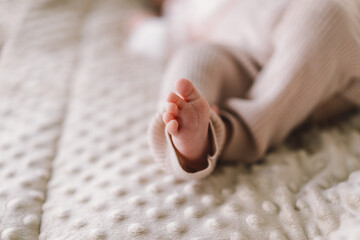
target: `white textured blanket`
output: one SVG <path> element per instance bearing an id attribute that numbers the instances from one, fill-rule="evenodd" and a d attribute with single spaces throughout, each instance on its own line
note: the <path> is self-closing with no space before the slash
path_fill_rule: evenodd
<path id="1" fill-rule="evenodd" d="M 127 7 L 120 0 L 92 0 L 70 1 L 49 0 L 16 2 L 0 0 L 0 52 L 0 239 L 248 239 L 360 239 L 360 149 L 360 113 L 328 127 L 314 127 L 294 134 L 283 144 L 268 154 L 262 163 L 249 167 L 220 165 L 212 176 L 202 181 L 180 181 L 164 173 L 153 161 L 148 149 L 146 131 L 148 122 L 154 111 L 160 82 L 161 69 L 157 64 L 127 58 L 122 51 L 122 25 Z"/>

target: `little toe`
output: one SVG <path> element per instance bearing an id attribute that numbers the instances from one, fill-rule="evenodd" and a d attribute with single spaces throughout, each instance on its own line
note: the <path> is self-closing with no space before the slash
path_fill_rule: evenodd
<path id="1" fill-rule="evenodd" d="M 167 100 L 166 98 L 167 102 L 171 103 L 175 103 L 179 109 L 182 109 L 184 107 L 185 103 L 183 99 L 173 92 L 170 92 L 168 95 Z"/>
<path id="2" fill-rule="evenodd" d="M 194 86 L 189 80 L 185 79 L 180 79 L 176 82 L 175 87 L 176 91 L 186 100 L 184 101 L 191 101 L 196 99 L 200 97 L 200 95 Z"/>
<path id="3" fill-rule="evenodd" d="M 170 121 L 175 119 L 175 116 L 174 115 L 167 112 L 164 112 L 162 118 L 163 116 L 163 122 L 166 124 L 170 122 Z"/>
<path id="4" fill-rule="evenodd" d="M 178 125 L 179 127 L 177 120 L 172 120 L 166 124 L 166 130 L 172 135 L 176 135 L 176 134 L 178 130 Z"/>
<path id="5" fill-rule="evenodd" d="M 173 116 L 177 116 L 179 110 L 177 105 L 175 103 L 169 102 L 167 106 L 167 110 L 165 110 L 169 113 L 175 115 Z"/>

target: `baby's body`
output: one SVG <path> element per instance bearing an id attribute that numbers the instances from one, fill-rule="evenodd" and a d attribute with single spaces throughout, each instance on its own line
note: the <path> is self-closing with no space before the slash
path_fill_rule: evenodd
<path id="1" fill-rule="evenodd" d="M 263 156 L 268 147 L 281 142 L 292 129 L 308 119 L 326 119 L 349 110 L 360 103 L 360 15 L 355 0 L 283 0 L 272 2 L 261 0 L 246 1 L 212 0 L 215 7 L 196 19 L 183 13 L 191 8 L 192 0 L 168 0 L 167 30 L 169 37 L 167 51 L 173 53 L 164 77 L 163 92 L 159 106 L 159 112 L 150 125 L 150 145 L 156 159 L 162 163 L 166 169 L 179 177 L 198 179 L 210 174 L 221 155 L 223 160 L 253 162 Z M 212 109 L 212 105 L 219 106 L 219 111 Z"/>

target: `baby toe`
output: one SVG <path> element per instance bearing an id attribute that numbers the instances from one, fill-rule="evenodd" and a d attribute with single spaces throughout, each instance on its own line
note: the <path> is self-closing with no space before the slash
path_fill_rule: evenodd
<path id="1" fill-rule="evenodd" d="M 166 124 L 170 122 L 171 120 L 175 119 L 174 115 L 167 112 L 164 112 L 163 115 L 163 122 Z"/>
<path id="2" fill-rule="evenodd" d="M 176 135 L 178 128 L 179 125 L 178 124 L 177 120 L 172 120 L 166 124 L 166 130 L 172 135 Z"/>
<path id="3" fill-rule="evenodd" d="M 200 97 L 200 95 L 192 83 L 192 82 L 186 79 L 180 79 L 176 82 L 175 87 L 176 91 L 187 101 L 191 101 L 195 100 Z"/>
<path id="4" fill-rule="evenodd" d="M 169 102 L 167 106 L 167 112 L 174 115 L 175 116 L 177 116 L 179 110 L 177 105 L 175 103 Z"/>
<path id="5" fill-rule="evenodd" d="M 185 103 L 183 99 L 173 92 L 170 92 L 166 100 L 167 100 L 167 102 L 171 103 L 175 103 L 179 109 L 182 109 L 184 107 Z"/>

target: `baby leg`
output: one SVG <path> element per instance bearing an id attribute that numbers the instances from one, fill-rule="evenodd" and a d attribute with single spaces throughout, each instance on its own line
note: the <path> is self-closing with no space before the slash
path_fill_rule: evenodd
<path id="1" fill-rule="evenodd" d="M 170 91 L 174 91 L 175 82 L 181 78 L 189 79 L 198 91 L 206 100 L 211 105 L 217 105 L 222 108 L 226 99 L 232 97 L 239 97 L 244 96 L 252 83 L 250 73 L 243 67 L 242 63 L 237 56 L 242 54 L 239 49 L 234 49 L 214 44 L 206 43 L 199 43 L 186 46 L 177 51 L 174 55 L 166 69 L 164 76 L 159 104 L 160 109 L 164 107 L 164 100 Z"/>
<path id="2" fill-rule="evenodd" d="M 297 126 L 309 117 L 315 109 L 331 99 L 347 101 L 342 92 L 347 87 L 352 76 L 359 63 L 359 47 L 354 33 L 358 32 L 350 8 L 346 5 L 346 1 L 328 0 L 298 0 L 291 3 L 274 32 L 274 51 L 271 57 L 262 70 L 249 92 L 250 100 L 246 101 L 239 99 L 230 99 L 227 104 L 230 109 L 237 113 L 247 127 L 251 137 L 249 139 L 253 141 L 252 147 L 238 152 L 238 159 L 244 158 L 250 161 L 254 161 L 261 157 L 269 146 L 276 144 L 283 140 L 293 128 Z"/>
<path id="3" fill-rule="evenodd" d="M 250 77 L 246 74 L 245 70 L 240 68 L 239 63 L 233 55 L 222 47 L 210 44 L 196 44 L 198 45 L 188 46 L 177 53 L 170 64 L 164 78 L 164 84 L 163 95 L 168 94 L 167 98 L 163 98 L 160 103 L 160 106 L 167 102 L 166 110 L 163 115 L 163 120 L 166 125 L 167 131 L 171 134 L 173 143 L 177 150 L 192 169 L 199 170 L 206 168 L 207 164 L 207 157 L 211 152 L 211 143 L 209 136 L 210 105 L 217 105 L 222 106 L 226 98 L 243 96 L 250 85 Z M 177 93 L 172 92 L 174 89 Z"/>

